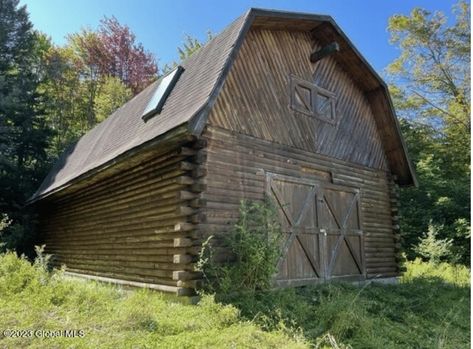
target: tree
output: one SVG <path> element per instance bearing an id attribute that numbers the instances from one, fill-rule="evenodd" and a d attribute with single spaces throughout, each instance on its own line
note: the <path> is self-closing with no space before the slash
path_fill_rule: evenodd
<path id="1" fill-rule="evenodd" d="M 40 88 L 49 96 L 49 102 L 46 106 L 48 121 L 56 133 L 51 146 L 51 153 L 57 156 L 69 145 L 90 129 L 110 115 L 114 111 L 156 78 L 157 67 L 153 55 L 146 51 L 140 43 L 135 43 L 135 36 L 127 26 L 122 25 L 114 18 L 104 18 L 97 30 L 83 29 L 79 32 L 69 35 L 66 45 L 61 47 L 53 45 L 49 42 L 49 48 L 45 50 L 44 57 L 46 76 Z"/>
<path id="2" fill-rule="evenodd" d="M 46 151 L 51 133 L 46 124 L 46 120 L 42 108 L 44 96 L 37 92 L 41 77 L 40 71 L 42 66 L 39 58 L 43 43 L 33 29 L 24 5 L 20 7 L 18 0 L 0 0 L 0 151 L 0 212 L 8 215 L 10 222 L 9 227 L 4 227 L 1 238 L 6 248 L 15 248 L 19 252 L 31 252 L 28 248 L 32 246 L 34 235 L 33 221 L 31 211 L 22 209 L 26 200 L 36 189 L 48 163 L 48 159 Z"/>
<path id="3" fill-rule="evenodd" d="M 38 187 L 45 175 L 51 159 L 57 156 L 71 143 L 129 99 L 133 93 L 137 93 L 155 78 L 157 70 L 154 57 L 135 41 L 135 37 L 128 27 L 120 25 L 115 18 L 102 20 L 98 31 L 85 29 L 78 33 L 69 36 L 67 45 L 61 47 L 53 45 L 48 37 L 33 30 L 25 6 L 19 6 L 19 0 L 0 0 L 0 217 L 8 216 L 8 226 L 2 225 L 1 246 L 33 255 L 35 217 L 30 208 L 23 207 L 26 201 Z"/>
<path id="4" fill-rule="evenodd" d="M 150 52 L 146 51 L 141 43 L 135 43 L 136 38 L 128 26 L 120 24 L 115 17 L 108 18 L 104 17 L 101 21 L 97 34 L 99 39 L 96 46 L 91 48 L 101 75 L 115 77 L 121 80 L 126 86 L 132 90 L 135 95 L 156 79 L 158 70 L 155 58 Z"/>
<path id="5" fill-rule="evenodd" d="M 95 114 L 98 122 L 102 121 L 110 115 L 132 97 L 132 93 L 131 89 L 126 86 L 121 80 L 115 77 L 110 77 L 105 78 L 96 97 L 95 102 Z"/>
<path id="6" fill-rule="evenodd" d="M 94 110 L 90 106 L 91 103 L 90 98 L 91 93 L 88 88 L 92 85 L 82 74 L 82 69 L 78 68 L 78 58 L 76 53 L 70 45 L 63 47 L 59 47 L 52 45 L 49 39 L 45 38 L 48 44 L 42 54 L 44 77 L 39 87 L 40 90 L 43 94 L 48 96 L 44 105 L 45 112 L 47 116 L 48 123 L 55 133 L 51 143 L 50 151 L 52 156 L 56 157 L 71 143 L 79 137 L 95 124 L 95 117 Z M 93 120 L 90 120 L 92 111 Z"/>
<path id="7" fill-rule="evenodd" d="M 95 114 L 94 104 L 96 95 L 103 76 L 100 66 L 100 61 L 104 55 L 102 48 L 103 45 L 100 37 L 97 33 L 87 29 L 83 29 L 80 33 L 69 35 L 68 40 L 68 44 L 65 48 L 72 51 L 71 57 L 75 70 L 79 76 L 81 86 L 85 93 L 85 114 L 88 125 L 88 129 L 92 128 L 97 122 Z"/>
<path id="8" fill-rule="evenodd" d="M 433 14 L 420 8 L 414 9 L 409 16 L 397 15 L 390 18 L 388 29 L 391 34 L 391 42 L 400 48 L 401 54 L 388 68 L 392 84 L 391 91 L 398 114 L 402 117 L 401 127 L 407 142 L 410 154 L 415 164 L 420 187 L 401 190 L 401 227 L 403 231 L 404 247 L 411 258 L 415 256 L 414 244 L 421 233 L 427 231 L 431 220 L 435 226 L 444 226 L 438 233 L 440 240 L 452 239 L 452 249 L 462 263 L 469 263 L 469 230 L 464 228 L 465 219 L 469 226 L 470 199 L 469 187 L 470 175 L 470 112 L 471 108 L 470 91 L 470 33 L 469 4 L 461 0 L 454 8 L 455 22 L 449 26 L 446 16 L 439 12 Z"/>
<path id="9" fill-rule="evenodd" d="M 178 47 L 177 50 L 179 57 L 180 62 L 184 61 L 191 56 L 207 43 L 213 38 L 213 34 L 208 30 L 206 41 L 202 42 L 188 34 L 186 34 L 182 46 Z M 179 63 L 175 61 L 174 62 L 166 64 L 163 69 L 163 74 L 166 74 L 174 69 Z"/>

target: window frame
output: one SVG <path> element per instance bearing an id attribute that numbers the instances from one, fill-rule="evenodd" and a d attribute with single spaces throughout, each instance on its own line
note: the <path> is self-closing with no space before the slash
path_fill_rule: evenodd
<path id="1" fill-rule="evenodd" d="M 328 90 L 322 88 L 314 84 L 314 92 L 313 96 L 314 100 L 313 104 L 314 106 L 314 116 L 321 120 L 334 125 L 337 123 L 336 112 L 336 105 L 337 99 L 335 93 Z M 329 118 L 322 114 L 318 113 L 319 99 L 318 95 L 321 95 L 328 98 L 330 102 L 331 107 L 330 111 L 331 117 Z"/>
<path id="2" fill-rule="evenodd" d="M 308 116 L 317 118 L 321 121 L 334 125 L 338 123 L 336 109 L 337 99 L 336 94 L 332 92 L 291 74 L 290 77 L 290 108 L 294 111 Z M 308 110 L 300 106 L 300 103 L 296 99 L 296 86 L 300 86 L 310 91 L 310 98 L 311 108 Z M 329 98 L 331 108 L 330 109 L 331 118 L 322 114 L 318 113 L 319 95 Z"/>
<path id="3" fill-rule="evenodd" d="M 315 103 L 314 96 L 314 85 L 307 81 L 299 78 L 291 74 L 290 79 L 291 84 L 290 97 L 290 105 L 293 110 L 309 116 L 314 116 L 314 101 Z M 296 87 L 298 85 L 309 90 L 310 94 L 310 100 L 311 106 L 310 110 L 301 109 L 298 102 L 296 100 Z"/>

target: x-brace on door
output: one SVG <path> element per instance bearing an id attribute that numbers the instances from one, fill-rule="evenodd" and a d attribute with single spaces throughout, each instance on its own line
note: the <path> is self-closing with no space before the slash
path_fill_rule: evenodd
<path id="1" fill-rule="evenodd" d="M 267 178 L 266 193 L 273 201 L 279 214 L 282 231 L 285 236 L 281 251 L 281 257 L 278 263 L 279 272 L 276 278 L 276 283 L 282 285 L 303 284 L 337 278 L 361 278 L 365 275 L 363 245 L 363 234 L 361 217 L 360 194 L 358 189 L 310 179 L 300 178 L 268 173 Z"/>

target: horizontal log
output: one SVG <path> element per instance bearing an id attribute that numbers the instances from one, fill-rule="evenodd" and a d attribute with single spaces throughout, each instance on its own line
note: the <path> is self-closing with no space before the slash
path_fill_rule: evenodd
<path id="1" fill-rule="evenodd" d="M 207 205 L 207 200 L 202 198 L 196 198 L 191 201 L 189 205 L 193 208 L 199 208 L 206 207 Z"/>
<path id="2" fill-rule="evenodd" d="M 316 162 L 321 165 L 325 165 L 327 169 L 345 169 L 349 167 L 355 172 L 363 174 L 374 174 L 382 178 L 386 178 L 386 172 L 372 169 L 359 165 L 353 163 L 347 164 L 347 162 L 330 157 L 304 150 L 291 148 L 277 143 L 255 138 L 250 136 L 239 134 L 216 127 L 208 127 L 205 134 L 203 135 L 204 139 L 211 139 L 212 147 L 216 148 L 218 146 L 226 149 L 230 148 L 239 151 L 242 147 L 244 150 L 248 149 L 241 145 L 246 142 L 252 146 L 253 151 L 259 150 L 266 154 L 277 153 L 279 156 L 301 161 L 306 161 L 310 164 Z"/>
<path id="3" fill-rule="evenodd" d="M 198 289 L 202 287 L 204 282 L 202 281 L 204 280 L 185 280 L 187 281 L 182 280 L 178 280 L 177 282 L 177 286 L 180 287 L 190 288 L 194 289 Z"/>
<path id="4" fill-rule="evenodd" d="M 186 247 L 193 246 L 194 244 L 193 240 L 192 240 L 188 238 L 175 238 L 173 241 L 173 246 L 176 247 Z"/>
<path id="5" fill-rule="evenodd" d="M 181 270 L 183 271 L 174 271 L 172 275 L 173 280 L 180 280 L 184 281 L 200 279 L 202 278 L 202 273 L 200 272 L 193 272 L 187 271 Z"/>
<path id="6" fill-rule="evenodd" d="M 185 254 L 177 254 L 173 256 L 173 263 L 178 264 L 188 264 L 193 262 L 194 260 L 195 262 L 195 257 L 191 255 Z"/>
<path id="7" fill-rule="evenodd" d="M 195 178 L 199 178 L 204 177 L 206 176 L 208 172 L 206 168 L 200 167 L 198 167 L 192 171 L 192 177 Z"/>
<path id="8" fill-rule="evenodd" d="M 200 183 L 195 183 L 190 186 L 190 191 L 194 193 L 198 193 L 203 192 L 206 190 L 207 186 L 206 184 Z"/>
<path id="9" fill-rule="evenodd" d="M 179 294 L 179 288 L 174 286 L 154 284 L 150 283 L 139 282 L 126 280 L 122 280 L 118 279 L 94 275 L 90 275 L 68 271 L 66 271 L 65 275 L 77 278 L 92 280 L 107 283 L 116 284 L 124 286 L 144 288 L 157 290 L 165 292 L 169 292 Z"/>
<path id="10" fill-rule="evenodd" d="M 174 231 L 179 232 L 190 231 L 195 229 L 195 225 L 191 223 L 184 222 L 180 222 L 180 223 L 175 224 L 174 229 Z"/>
<path id="11" fill-rule="evenodd" d="M 180 297 L 189 297 L 197 295 L 194 289 L 195 288 L 180 287 L 179 286 L 176 292 L 176 295 Z"/>
<path id="12" fill-rule="evenodd" d="M 132 269 L 135 270 L 139 269 L 144 271 L 147 270 L 173 271 L 178 270 L 185 270 L 194 271 L 194 265 L 188 264 L 164 263 L 145 262 L 129 261 L 127 263 L 123 263 L 123 261 L 99 260 L 82 259 L 66 257 L 62 257 L 58 256 L 55 260 L 56 263 L 60 263 L 62 265 L 73 265 L 75 266 L 82 265 L 98 267 L 101 267 L 106 270 L 110 270 L 111 267 L 124 271 Z"/>
<path id="13" fill-rule="evenodd" d="M 154 182 L 177 176 L 178 175 L 189 172 L 179 169 L 179 159 L 172 159 L 166 166 L 157 168 L 152 167 L 141 173 L 136 173 L 134 178 L 126 180 L 119 177 L 119 182 L 112 182 L 108 184 L 103 184 L 93 191 L 82 191 L 77 196 L 67 197 L 67 201 L 57 201 L 57 204 L 62 207 L 66 207 L 71 204 L 75 206 L 86 201 L 89 203 L 97 198 L 104 196 L 110 195 L 110 193 L 114 193 L 116 195 L 127 192 L 133 192 L 142 187 Z"/>
<path id="14" fill-rule="evenodd" d="M 66 270 L 68 272 L 72 272 L 82 274 L 95 276 L 108 277 L 125 280 L 141 282 L 157 284 L 163 285 L 176 286 L 177 282 L 171 278 L 163 278 L 144 275 L 130 274 L 126 274 L 118 272 L 114 272 L 103 270 L 91 270 L 76 268 L 67 267 Z"/>

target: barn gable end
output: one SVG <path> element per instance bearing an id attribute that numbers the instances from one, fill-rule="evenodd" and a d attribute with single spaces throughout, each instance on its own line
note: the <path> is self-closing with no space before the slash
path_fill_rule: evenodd
<path id="1" fill-rule="evenodd" d="M 299 285 L 334 279 L 360 279 L 399 276 L 399 234 L 397 222 L 397 185 L 416 184 L 385 85 L 366 63 L 330 17 L 252 9 L 182 64 L 185 69 L 158 114 L 148 114 L 145 122 L 141 117 L 159 82 L 152 85 L 83 137 L 63 155 L 32 199 L 40 209 L 42 239 L 48 252 L 54 254 L 57 265 L 65 264 L 71 272 L 134 286 L 150 287 L 183 295 L 191 294 L 201 276 L 194 268 L 203 239 L 210 235 L 226 233 L 238 217 L 238 207 L 242 199 L 262 200 L 266 196 L 275 202 L 286 237 L 275 283 L 281 286 Z M 341 50 L 312 63 L 309 55 L 335 41 Z"/>
<path id="2" fill-rule="evenodd" d="M 205 220 L 197 227 L 200 237 L 225 232 L 238 218 L 237 206 L 242 199 L 260 200 L 269 196 L 278 209 L 287 238 L 283 248 L 276 284 L 283 286 L 300 285 L 334 279 L 362 280 L 368 278 L 385 278 L 399 275 L 399 234 L 397 222 L 397 191 L 395 174 L 399 173 L 405 183 L 412 174 L 409 163 L 401 158 L 406 155 L 396 127 L 386 127 L 392 114 L 386 109 L 386 98 L 379 95 L 386 87 L 365 70 L 347 65 L 345 60 L 350 57 L 346 43 L 342 42 L 340 52 L 312 63 L 310 59 L 311 53 L 322 50 L 326 44 L 327 26 L 316 17 L 297 19 L 257 11 L 252 23 L 248 28 L 208 117 L 203 133 L 208 145 L 206 149 L 206 191 L 201 194 L 207 205 L 200 211 Z M 319 116 L 317 110 L 317 93 L 329 101 L 329 112 Z"/>
<path id="3" fill-rule="evenodd" d="M 311 37 L 311 32 L 282 30 L 269 30 L 256 27 L 250 30 L 244 42 L 208 119 L 209 124 L 270 141 L 313 152 L 369 167 L 386 170 L 388 166 L 384 149 L 369 101 L 363 92 L 350 75 L 344 71 L 331 56 L 314 63 L 310 63 L 310 53 L 321 48 L 318 40 Z M 330 123 L 313 115 L 309 115 L 293 109 L 291 97 L 294 93 L 291 81 L 296 79 L 332 92 L 336 100 L 335 107 L 335 123 Z"/>

